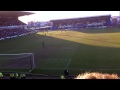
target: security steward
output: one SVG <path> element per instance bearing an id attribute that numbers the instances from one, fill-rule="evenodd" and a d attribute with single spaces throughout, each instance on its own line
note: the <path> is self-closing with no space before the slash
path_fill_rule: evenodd
<path id="1" fill-rule="evenodd" d="M 18 73 L 15 73 L 15 79 L 18 79 Z"/>
<path id="2" fill-rule="evenodd" d="M 10 75 L 10 79 L 15 79 L 15 77 L 14 73 L 11 73 Z"/>
<path id="3" fill-rule="evenodd" d="M 0 71 L 0 79 L 3 79 L 3 75 Z"/>
<path id="4" fill-rule="evenodd" d="M 60 79 L 65 79 L 64 75 L 62 75 L 61 74 Z"/>
<path id="5" fill-rule="evenodd" d="M 23 79 L 27 78 L 26 77 L 26 75 L 24 74 L 20 74 L 20 78 Z"/>

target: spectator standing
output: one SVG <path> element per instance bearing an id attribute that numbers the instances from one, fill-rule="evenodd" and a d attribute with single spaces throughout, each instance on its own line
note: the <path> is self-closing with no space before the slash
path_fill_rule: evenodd
<path id="1" fill-rule="evenodd" d="M 65 69 L 64 72 L 65 78 L 68 79 L 69 75 L 69 73 L 67 69 Z"/>

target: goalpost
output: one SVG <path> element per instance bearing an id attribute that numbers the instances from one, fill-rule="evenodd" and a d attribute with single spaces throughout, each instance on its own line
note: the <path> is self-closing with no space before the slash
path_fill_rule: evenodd
<path id="1" fill-rule="evenodd" d="M 19 54 L 0 54 L 0 71 L 3 71 L 12 72 L 10 71 L 15 72 L 30 72 L 35 68 L 34 55 L 33 53 L 21 53 Z"/>

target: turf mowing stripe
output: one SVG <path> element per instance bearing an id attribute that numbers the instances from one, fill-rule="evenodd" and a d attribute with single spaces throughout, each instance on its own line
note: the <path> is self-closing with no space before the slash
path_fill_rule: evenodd
<path id="1" fill-rule="evenodd" d="M 70 68 L 68 69 L 77 70 L 120 70 L 120 69 L 80 69 L 74 68 Z"/>
<path id="2" fill-rule="evenodd" d="M 68 59 L 44 59 L 47 60 L 70 60 Z"/>
<path id="3" fill-rule="evenodd" d="M 41 69 L 66 69 L 64 68 L 38 68 Z"/>
<path id="4" fill-rule="evenodd" d="M 120 70 L 120 69 L 83 69 L 71 68 L 67 68 L 70 70 Z M 64 68 L 38 68 L 41 69 L 66 69 Z"/>
<path id="5" fill-rule="evenodd" d="M 71 49 L 78 49 L 76 48 L 55 48 L 53 49 L 44 49 L 47 50 L 56 50 L 56 49 L 60 50 Z"/>
<path id="6" fill-rule="evenodd" d="M 41 69 L 63 69 L 67 68 L 71 61 L 71 59 L 45 59 L 46 60 L 51 60 L 58 61 L 62 60 L 63 61 L 67 61 L 68 62 L 65 68 L 38 68 Z M 43 59 L 43 60 L 44 60 L 44 59 Z"/>
<path id="7" fill-rule="evenodd" d="M 71 49 L 75 49 L 73 50 L 78 49 L 79 48 L 54 48 L 55 49 L 44 49 L 47 50 L 60 50 Z M 80 48 L 79 49 L 94 49 L 92 48 Z M 98 49 L 102 49 L 100 48 L 95 48 Z"/>

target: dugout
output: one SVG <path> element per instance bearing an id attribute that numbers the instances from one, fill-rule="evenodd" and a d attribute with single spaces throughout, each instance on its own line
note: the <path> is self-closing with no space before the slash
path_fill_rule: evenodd
<path id="1" fill-rule="evenodd" d="M 87 17 L 73 18 L 65 19 L 51 20 L 49 21 L 53 23 L 52 29 L 54 30 L 55 29 L 61 29 L 62 26 L 62 29 L 79 28 L 90 28 L 88 27 L 93 28 L 91 27 L 95 28 L 96 26 L 96 28 L 104 26 L 111 26 L 111 15 L 103 15 L 99 16 L 95 16 Z"/>

